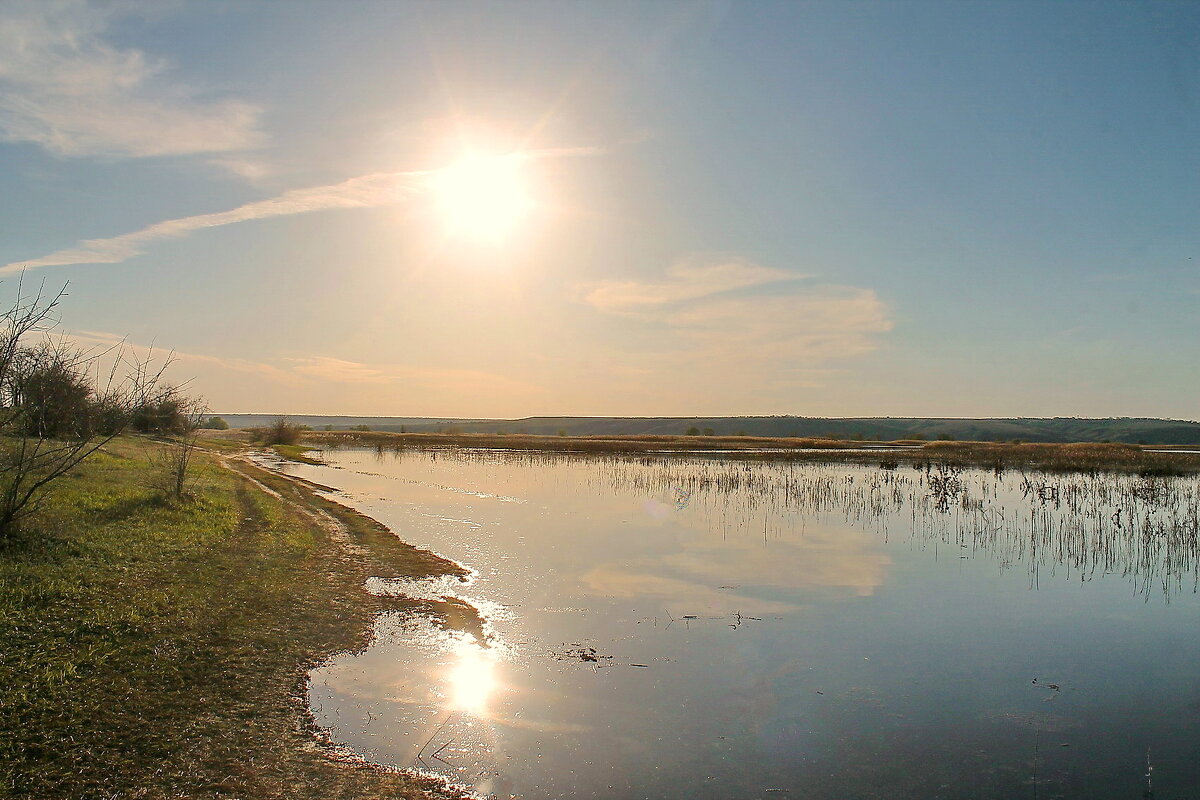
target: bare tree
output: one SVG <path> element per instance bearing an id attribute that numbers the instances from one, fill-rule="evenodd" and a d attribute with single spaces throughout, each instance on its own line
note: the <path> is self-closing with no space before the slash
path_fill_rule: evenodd
<path id="1" fill-rule="evenodd" d="M 207 409 L 203 401 L 184 397 L 172 388 L 170 398 L 160 402 L 159 406 L 169 403 L 173 411 L 171 425 L 160 432 L 164 437 L 150 455 L 154 487 L 173 500 L 181 500 L 189 494 L 190 465 L 198 443 L 199 431 Z"/>
<path id="2" fill-rule="evenodd" d="M 0 545 L 15 539 L 21 522 L 39 509 L 53 483 L 125 429 L 137 405 L 154 396 L 166 364 L 155 370 L 147 359 L 137 360 L 122 348 L 94 351 L 81 350 L 62 339 L 28 345 L 30 336 L 47 333 L 57 325 L 56 312 L 66 288 L 50 296 L 42 289 L 27 295 L 19 284 L 16 298 L 8 309 L 0 312 Z M 105 381 L 98 368 L 105 358 L 112 359 Z"/>

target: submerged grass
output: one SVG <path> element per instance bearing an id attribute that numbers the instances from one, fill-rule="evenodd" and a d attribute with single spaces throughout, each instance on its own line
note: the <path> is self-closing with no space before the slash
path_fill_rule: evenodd
<path id="1" fill-rule="evenodd" d="M 934 441 L 861 442 L 828 439 L 708 436 L 609 436 L 565 437 L 528 435 L 456 434 L 406 434 L 382 432 L 324 431 L 305 433 L 305 442 L 323 447 L 366 446 L 384 450 L 435 448 L 469 448 L 603 454 L 649 454 L 653 453 L 721 451 L 722 457 L 774 460 L 876 464 L 917 463 L 930 462 L 989 469 L 1031 469 L 1062 472 L 1111 472 L 1150 475 L 1180 475 L 1200 472 L 1200 454 L 1185 452 L 1159 452 L 1142 446 L 1112 443 L 1009 443 Z"/>
<path id="2" fill-rule="evenodd" d="M 319 459 L 311 457 L 307 453 L 315 451 L 317 448 L 301 445 L 277 444 L 270 446 L 272 450 L 284 459 L 292 461 L 314 465 L 321 465 L 325 462 Z"/>
<path id="3" fill-rule="evenodd" d="M 359 649 L 369 641 L 373 616 L 397 602 L 368 594 L 362 586 L 369 575 L 424 575 L 464 571 L 459 566 L 404 544 L 374 521 L 315 496 L 310 490 L 264 473 L 252 475 L 281 493 L 272 497 L 243 476 L 222 467 L 218 455 L 204 452 L 197 458 L 194 497 L 185 503 L 166 503 L 151 490 L 144 444 L 119 440 L 87 461 L 52 497 L 38 526 L 0 557 L 0 797 L 91 798 L 297 798 L 424 797 L 440 789 L 432 780 L 330 759 L 316 741 L 304 697 L 307 669 L 335 652 Z M 310 516 L 314 508 L 323 508 L 345 523 L 344 541 Z"/>
<path id="4" fill-rule="evenodd" d="M 939 463 L 947 463 L 967 467 L 982 467 L 994 469 L 1033 469 L 1052 472 L 1078 472 L 1087 473 L 1110 472 L 1165 476 L 1200 472 L 1200 454 L 1179 452 L 1156 452 L 1141 446 L 1116 443 L 1026 443 L 1020 444 L 973 442 L 932 442 L 922 447 L 920 451 L 925 459 Z"/>

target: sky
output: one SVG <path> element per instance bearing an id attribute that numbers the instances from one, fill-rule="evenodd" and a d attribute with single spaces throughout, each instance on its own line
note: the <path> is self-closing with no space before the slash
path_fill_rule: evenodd
<path id="1" fill-rule="evenodd" d="M 4 2 L 0 6 L 0 297 L 10 303 L 21 286 L 68 287 L 59 315 L 61 331 L 83 347 L 173 356 L 169 375 L 218 412 L 513 418 L 537 415 L 1075 416 L 1200 418 L 1200 3 L 1188 2 L 448 2 Z"/>

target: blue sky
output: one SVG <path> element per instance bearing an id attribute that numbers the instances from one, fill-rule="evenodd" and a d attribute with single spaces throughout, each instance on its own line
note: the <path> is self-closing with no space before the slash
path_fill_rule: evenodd
<path id="1" fill-rule="evenodd" d="M 8 297 L 18 276 L 69 287 L 62 326 L 86 345 L 118 340 L 177 353 L 172 372 L 219 411 L 463 416 L 724 414 L 1198 417 L 1200 201 L 1200 4 L 1084 3 L 303 3 L 6 3 L 0 7 L 0 253 Z M 466 152 L 506 175 L 500 182 L 461 167 Z M 446 190 L 450 174 L 466 174 L 465 187 Z"/>

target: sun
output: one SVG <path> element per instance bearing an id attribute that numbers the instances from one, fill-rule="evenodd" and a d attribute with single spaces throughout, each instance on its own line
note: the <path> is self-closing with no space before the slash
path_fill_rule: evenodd
<path id="1" fill-rule="evenodd" d="M 500 155 L 470 151 L 448 167 L 436 171 L 431 178 L 431 186 L 438 212 L 448 231 L 457 236 L 493 242 L 507 237 L 527 215 L 532 207 L 527 178 L 522 169 L 522 159 L 516 154 Z"/>

